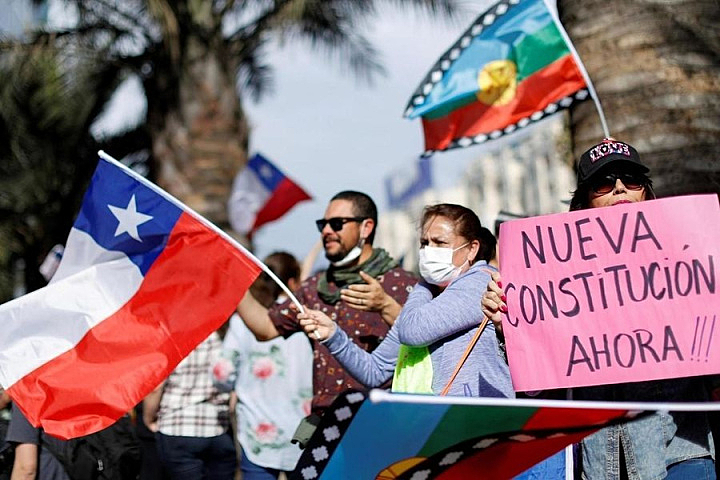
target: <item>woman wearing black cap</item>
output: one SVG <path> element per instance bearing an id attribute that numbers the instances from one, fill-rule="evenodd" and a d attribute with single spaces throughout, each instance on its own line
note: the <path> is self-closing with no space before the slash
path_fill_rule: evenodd
<path id="1" fill-rule="evenodd" d="M 702 413 L 693 413 L 658 411 L 651 415 L 630 423 L 605 428 L 582 441 L 581 456 L 583 479 L 715 479 L 713 440 L 706 415 Z M 655 198 L 648 168 L 642 163 L 636 150 L 628 144 L 611 139 L 606 139 L 584 152 L 578 164 L 578 182 L 569 209 L 577 210 L 637 202 Z M 708 401 L 708 395 L 702 377 L 652 381 L 577 388 L 573 391 L 574 398 L 588 400 L 684 402 L 691 401 Z M 501 313 L 507 312 L 503 291 L 498 285 L 500 278 L 496 272 L 483 297 L 483 311 L 493 322 L 501 331 Z"/>

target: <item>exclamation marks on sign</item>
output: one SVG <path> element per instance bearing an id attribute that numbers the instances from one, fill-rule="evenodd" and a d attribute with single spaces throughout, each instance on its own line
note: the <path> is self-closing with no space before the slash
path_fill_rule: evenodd
<path id="1" fill-rule="evenodd" d="M 701 316 L 696 317 L 696 323 L 694 336 L 691 353 L 691 359 L 699 362 L 703 360 L 708 361 L 716 320 L 716 315 L 713 315 L 712 320 L 708 322 L 708 316 L 704 316 L 701 321 Z M 703 350 L 704 342 L 706 342 L 705 348 Z M 710 330 L 709 331 L 706 337 L 706 330 Z"/>

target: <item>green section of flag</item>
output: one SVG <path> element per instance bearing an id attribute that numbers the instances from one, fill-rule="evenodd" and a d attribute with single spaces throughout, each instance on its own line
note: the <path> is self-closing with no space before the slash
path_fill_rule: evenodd
<path id="1" fill-rule="evenodd" d="M 517 64 L 517 80 L 518 84 L 532 75 L 570 53 L 568 47 L 554 22 L 551 23 L 530 35 L 525 36 L 519 43 L 512 48 L 507 58 Z M 477 100 L 476 94 L 472 93 L 441 105 L 434 110 L 425 114 L 423 118 L 430 120 L 442 117 Z M 477 74 L 481 71 L 484 65 L 477 65 Z"/>
<path id="2" fill-rule="evenodd" d="M 448 447 L 449 439 L 455 444 L 476 437 L 501 431 L 508 431 L 521 430 L 528 420 L 538 410 L 534 408 L 520 407 L 515 408 L 490 406 L 484 407 L 465 405 L 453 405 L 447 411 L 417 455 L 427 457 Z"/>
<path id="3" fill-rule="evenodd" d="M 525 37 L 513 50 L 510 55 L 509 59 L 516 63 L 518 70 L 517 79 L 518 83 L 545 67 L 568 54 L 570 52 L 562 36 L 554 23 L 547 24 L 547 26 L 531 35 Z"/>

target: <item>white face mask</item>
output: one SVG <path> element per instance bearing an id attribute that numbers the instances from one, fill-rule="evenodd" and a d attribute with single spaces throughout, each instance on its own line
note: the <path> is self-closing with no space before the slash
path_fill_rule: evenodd
<path id="1" fill-rule="evenodd" d="M 345 257 L 340 260 L 330 263 L 336 267 L 341 267 L 345 266 L 349 264 L 355 260 L 361 255 L 363 247 L 365 243 L 365 238 L 361 237 L 357 245 L 350 250 Z M 362 229 L 365 223 L 362 223 L 360 227 Z"/>
<path id="2" fill-rule="evenodd" d="M 419 250 L 419 268 L 420 274 L 426 282 L 443 287 L 459 276 L 461 270 L 467 261 L 460 266 L 455 266 L 452 261 L 454 252 L 468 245 L 468 242 L 455 249 L 444 247 L 435 247 L 425 246 Z"/>

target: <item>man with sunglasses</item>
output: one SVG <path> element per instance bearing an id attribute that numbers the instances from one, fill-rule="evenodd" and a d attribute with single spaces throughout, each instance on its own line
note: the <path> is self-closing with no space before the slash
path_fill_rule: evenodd
<path id="1" fill-rule="evenodd" d="M 321 310 L 329 316 L 362 348 L 370 352 L 382 341 L 417 280 L 414 275 L 401 269 L 385 250 L 372 247 L 377 223 L 377 209 L 372 199 L 363 192 L 344 191 L 335 195 L 330 201 L 323 217 L 315 222 L 320 233 L 326 257 L 331 264 L 328 269 L 304 280 L 295 294 L 301 303 L 312 309 Z M 238 306 L 238 313 L 259 340 L 268 340 L 281 335 L 286 338 L 298 331 L 304 331 L 296 318 L 297 311 L 289 300 L 266 309 L 248 292 Z M 319 414 L 330 405 L 337 395 L 348 389 L 364 390 L 363 386 L 348 374 L 323 345 L 312 339 L 314 353 L 312 413 Z"/>

